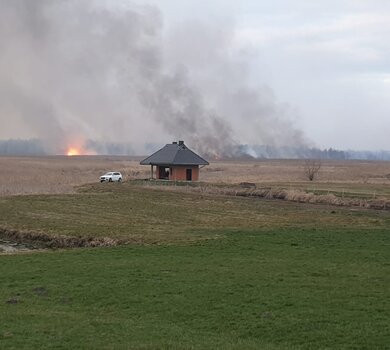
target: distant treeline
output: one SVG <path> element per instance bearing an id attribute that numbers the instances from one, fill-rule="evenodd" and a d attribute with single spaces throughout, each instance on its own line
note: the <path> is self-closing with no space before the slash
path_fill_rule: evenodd
<path id="1" fill-rule="evenodd" d="M 124 155 L 124 156 L 128 155 L 131 156 L 135 155 L 132 147 L 130 144 L 126 143 L 103 142 L 92 140 L 88 140 L 85 145 L 86 150 L 90 150 L 99 155 L 116 155 L 120 156 Z"/>
<path id="2" fill-rule="evenodd" d="M 341 160 L 350 159 L 373 160 L 390 160 L 390 151 L 351 151 L 353 150 L 344 151 L 331 148 L 327 149 L 323 149 L 306 147 L 279 147 L 259 145 L 250 146 L 248 145 L 238 145 L 233 154 L 225 155 L 221 157 L 236 157 L 260 159 L 328 159 Z M 17 139 L 0 140 L 0 155 L 46 155 L 55 154 L 46 150 L 42 141 L 38 139 L 23 140 Z M 85 145 L 86 149 L 100 155 L 135 155 L 133 147 L 130 143 L 100 142 L 101 141 L 88 140 Z M 156 150 L 159 146 L 146 144 L 145 147 L 149 153 Z"/>
<path id="3" fill-rule="evenodd" d="M 41 141 L 37 139 L 23 140 L 16 139 L 18 140 L 10 139 L 12 140 L 0 140 L 0 155 L 46 155 L 45 150 Z"/>
<path id="4" fill-rule="evenodd" d="M 345 151 L 332 148 L 324 149 L 305 147 L 279 147 L 259 145 L 252 146 L 244 145 L 239 146 L 241 154 L 245 154 L 254 158 L 277 159 L 323 159 L 344 160 L 348 159 L 353 160 L 353 159 L 360 160 L 390 160 L 390 151 L 357 151 L 349 150 Z"/>
<path id="5" fill-rule="evenodd" d="M 240 154 L 241 153 L 246 154 L 254 158 L 277 159 L 348 159 L 346 152 L 330 148 L 322 150 L 318 148 L 300 147 L 278 147 L 262 145 L 258 145 L 250 146 L 245 145 L 239 146 L 241 150 Z"/>
<path id="6" fill-rule="evenodd" d="M 390 160 L 390 151 L 351 151 L 351 150 L 345 152 L 347 157 L 347 159 L 354 159 L 373 160 Z"/>

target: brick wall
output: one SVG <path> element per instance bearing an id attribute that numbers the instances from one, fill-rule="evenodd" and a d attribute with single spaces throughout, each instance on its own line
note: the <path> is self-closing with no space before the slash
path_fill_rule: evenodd
<path id="1" fill-rule="evenodd" d="M 170 168 L 172 169 L 172 173 L 170 175 L 170 180 L 177 181 L 186 181 L 187 179 L 187 169 L 191 169 L 192 171 L 192 181 L 198 181 L 199 179 L 199 167 L 197 166 L 178 166 Z"/>
<path id="2" fill-rule="evenodd" d="M 176 181 L 187 181 L 187 170 L 191 168 L 192 181 L 198 181 L 199 179 L 199 166 L 175 166 L 170 168 L 169 175 L 169 180 Z M 164 169 L 169 167 L 164 167 L 156 166 L 156 170 L 155 175 L 157 179 L 163 179 L 164 177 L 160 177 L 160 172 L 163 176 L 164 172 Z"/>

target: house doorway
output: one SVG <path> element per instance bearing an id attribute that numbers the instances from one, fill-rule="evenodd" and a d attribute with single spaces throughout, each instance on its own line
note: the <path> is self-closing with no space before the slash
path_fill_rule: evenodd
<path id="1" fill-rule="evenodd" d="M 159 170 L 158 179 L 167 180 L 169 180 L 169 173 L 170 175 L 169 168 L 167 167 L 161 167 L 160 165 Z"/>
<path id="2" fill-rule="evenodd" d="M 186 180 L 188 181 L 192 181 L 192 169 L 186 169 Z"/>

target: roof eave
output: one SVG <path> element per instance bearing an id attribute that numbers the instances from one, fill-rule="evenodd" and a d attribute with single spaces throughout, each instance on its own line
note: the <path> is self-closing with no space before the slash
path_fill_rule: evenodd
<path id="1" fill-rule="evenodd" d="M 140 165 L 149 165 L 166 166 L 200 166 L 205 165 L 203 166 L 209 165 L 209 162 L 206 161 L 205 163 L 164 163 L 158 162 L 160 163 L 148 162 L 140 162 Z"/>

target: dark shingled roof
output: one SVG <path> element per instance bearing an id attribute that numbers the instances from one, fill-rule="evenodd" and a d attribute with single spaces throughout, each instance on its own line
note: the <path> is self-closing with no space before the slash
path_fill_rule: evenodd
<path id="1" fill-rule="evenodd" d="M 181 141 L 177 143 L 168 144 L 147 158 L 140 162 L 141 165 L 166 165 L 164 166 L 173 165 L 209 165 L 209 163 L 205 160 L 192 151 Z"/>

